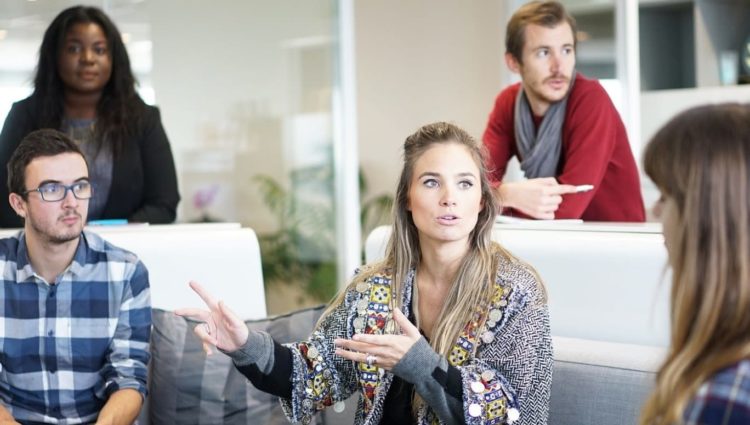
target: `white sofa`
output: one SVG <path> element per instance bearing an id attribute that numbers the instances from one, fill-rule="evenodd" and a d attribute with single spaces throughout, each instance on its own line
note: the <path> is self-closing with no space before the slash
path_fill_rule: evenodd
<path id="1" fill-rule="evenodd" d="M 152 306 L 163 311 L 170 311 L 180 307 L 204 307 L 203 301 L 187 286 L 190 280 L 197 280 L 219 299 L 227 300 L 233 309 L 244 319 L 264 319 L 267 314 L 259 245 L 254 231 L 234 223 L 212 223 L 208 224 L 89 226 L 87 230 L 98 233 L 110 243 L 133 252 L 142 260 L 149 272 Z M 148 403 L 151 398 L 167 395 L 176 388 L 179 382 L 164 383 L 160 386 L 153 385 L 154 379 L 149 379 L 149 391 L 151 396 L 147 398 L 138 421 L 141 425 L 149 424 L 154 413 L 150 410 L 162 408 L 156 403 Z M 176 343 L 179 347 L 156 347 L 152 342 L 151 353 L 168 352 L 173 348 L 177 353 L 182 346 L 192 343 L 197 343 L 192 334 L 184 334 Z M 155 326 L 152 333 L 152 340 L 164 341 L 163 334 L 173 332 L 173 329 L 159 329 Z M 179 364 L 184 359 L 175 357 L 173 361 L 166 360 L 164 370 Z M 0 237 L 7 237 L 17 233 L 19 229 L 1 229 Z M 202 355 L 200 349 L 189 354 L 193 357 Z M 175 317 L 169 313 L 166 318 Z M 179 376 L 174 382 L 183 379 Z"/>
<path id="2" fill-rule="evenodd" d="M 623 232 L 589 226 L 569 230 L 565 227 L 545 228 L 539 229 L 526 226 L 497 226 L 495 236 L 520 257 L 534 265 L 542 275 L 549 289 L 555 363 L 549 421 L 551 425 L 616 425 L 636 423 L 641 404 L 652 387 L 653 377 L 664 354 L 664 348 L 643 345 L 642 340 L 662 342 L 666 334 L 657 332 L 662 322 L 630 315 L 651 311 L 664 313 L 664 305 L 636 295 L 659 287 L 663 250 L 657 228 Z M 150 271 L 155 322 L 152 337 L 152 367 L 149 385 L 150 396 L 139 419 L 140 424 L 182 423 L 273 424 L 284 422 L 275 400 L 254 390 L 222 354 L 206 358 L 191 330 L 195 324 L 172 315 L 169 310 L 183 306 L 201 306 L 201 301 L 188 289 L 187 280 L 199 280 L 219 297 L 227 300 L 246 319 L 260 319 L 266 316 L 258 240 L 252 230 L 229 224 L 197 225 L 102 227 L 92 229 L 113 243 L 138 254 Z M 295 340 L 308 335 L 321 309 L 298 312 L 274 319 L 251 322 L 251 326 L 271 331 L 280 341 Z M 352 397 L 343 413 L 337 413 L 330 409 L 316 418 L 316 424 L 335 425 L 350 424 L 357 400 Z M 368 238 L 365 252 L 368 262 L 381 257 L 390 228 L 377 228 Z M 14 232 L 2 230 L 0 238 Z M 639 261 L 646 261 L 637 268 L 633 264 Z"/>
<path id="3" fill-rule="evenodd" d="M 87 230 L 97 233 L 111 243 L 134 253 L 142 260 L 149 272 L 152 307 L 167 310 L 173 310 L 180 307 L 204 307 L 203 301 L 187 286 L 190 280 L 198 281 L 219 299 L 231 300 L 230 305 L 244 319 L 262 319 L 267 315 L 259 245 L 254 231 L 248 228 L 242 228 L 236 223 L 208 223 L 204 224 L 97 226 L 87 227 Z M 0 237 L 7 237 L 17 233 L 19 229 L 2 229 Z"/>
<path id="4" fill-rule="evenodd" d="M 495 224 L 492 236 L 515 255 L 533 266 L 540 274 L 548 290 L 551 327 L 554 336 L 653 346 L 666 346 L 668 342 L 668 305 L 669 275 L 665 273 L 667 258 L 660 225 L 655 223 L 635 224 L 573 223 L 559 222 L 528 222 L 515 224 Z M 381 226 L 373 231 L 366 240 L 365 251 L 366 263 L 383 258 L 386 243 L 390 234 L 390 226 Z"/>
<path id="5" fill-rule="evenodd" d="M 669 276 L 665 271 L 667 260 L 660 224 L 619 224 L 552 222 L 524 222 L 511 224 L 495 224 L 493 237 L 514 254 L 536 268 L 548 289 L 551 327 L 555 362 L 550 403 L 549 425 L 620 425 L 637 423 L 641 407 L 652 388 L 656 372 L 664 358 L 668 341 L 668 306 Z M 376 229 L 368 236 L 365 246 L 366 263 L 382 259 L 391 230 L 388 225 Z"/>

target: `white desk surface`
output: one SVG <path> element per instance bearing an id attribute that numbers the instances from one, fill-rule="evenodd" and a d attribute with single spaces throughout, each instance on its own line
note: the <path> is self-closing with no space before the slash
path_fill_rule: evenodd
<path id="1" fill-rule="evenodd" d="M 661 223 L 657 222 L 637 223 L 613 222 L 572 222 L 564 220 L 528 220 L 512 223 L 496 223 L 493 228 L 495 231 L 508 230 L 541 230 L 548 231 L 553 230 L 557 231 L 600 232 L 631 233 L 639 233 L 656 234 L 661 233 L 662 229 Z"/>

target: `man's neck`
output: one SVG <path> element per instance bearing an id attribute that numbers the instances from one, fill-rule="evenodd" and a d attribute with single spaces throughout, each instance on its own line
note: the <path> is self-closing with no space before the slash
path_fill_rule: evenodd
<path id="1" fill-rule="evenodd" d="M 64 243 L 55 243 L 48 241 L 41 240 L 35 235 L 30 235 L 28 231 L 26 233 L 26 242 L 29 261 L 31 263 L 33 270 L 49 284 L 55 284 L 57 277 L 65 271 L 71 263 L 80 242 L 80 237 Z"/>
<path id="2" fill-rule="evenodd" d="M 543 117 L 549 109 L 551 105 L 551 103 L 542 99 L 540 99 L 532 95 L 530 95 L 530 91 L 524 89 L 532 114 L 536 117 Z"/>

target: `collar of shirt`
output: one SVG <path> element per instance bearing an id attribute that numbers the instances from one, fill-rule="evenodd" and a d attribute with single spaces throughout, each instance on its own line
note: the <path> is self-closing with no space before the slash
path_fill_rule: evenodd
<path id="1" fill-rule="evenodd" d="M 25 239 L 25 234 L 22 229 L 17 236 L 19 240 L 16 256 L 16 264 L 17 268 L 16 279 L 16 283 L 23 283 L 33 278 L 45 281 L 34 271 L 29 259 L 27 245 Z M 85 232 L 82 232 L 71 264 L 65 269 L 61 275 L 64 275 L 69 272 L 74 276 L 80 275 L 86 262 L 87 255 L 86 255 L 88 244 L 86 237 Z"/>

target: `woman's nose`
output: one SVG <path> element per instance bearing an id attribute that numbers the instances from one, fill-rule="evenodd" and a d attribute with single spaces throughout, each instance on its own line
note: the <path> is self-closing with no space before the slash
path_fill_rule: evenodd
<path id="1" fill-rule="evenodd" d="M 448 206 L 455 205 L 456 203 L 455 198 L 453 192 L 449 189 L 447 189 L 443 191 L 441 199 L 441 205 Z"/>

